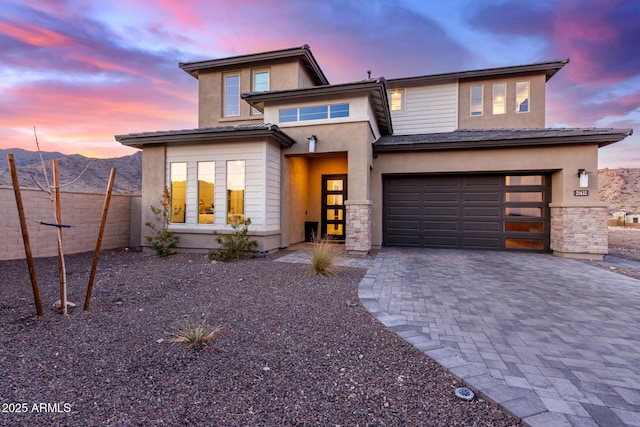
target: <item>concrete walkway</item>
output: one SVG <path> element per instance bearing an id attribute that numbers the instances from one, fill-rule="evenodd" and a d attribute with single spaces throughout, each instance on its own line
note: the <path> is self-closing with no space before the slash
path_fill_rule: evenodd
<path id="1" fill-rule="evenodd" d="M 544 254 L 451 250 L 385 248 L 369 263 L 370 267 L 359 286 L 360 299 L 366 308 L 384 324 L 446 367 L 470 386 L 531 426 L 640 426 L 640 281 L 598 268 L 585 262 L 564 259 Z"/>

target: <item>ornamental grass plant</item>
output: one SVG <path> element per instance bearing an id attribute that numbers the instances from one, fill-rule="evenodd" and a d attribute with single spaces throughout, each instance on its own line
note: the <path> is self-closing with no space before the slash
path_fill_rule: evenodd
<path id="1" fill-rule="evenodd" d="M 180 344 L 189 347 L 194 347 L 196 348 L 205 346 L 212 340 L 220 336 L 224 332 L 224 328 L 220 325 L 214 326 L 209 325 L 205 320 L 197 322 L 188 321 L 182 324 L 168 341 L 172 344 Z"/>
<path id="2" fill-rule="evenodd" d="M 334 275 L 338 273 L 339 267 L 337 264 L 338 248 L 337 244 L 333 242 L 331 238 L 318 239 L 314 238 L 312 251 L 311 254 L 311 271 L 316 275 Z"/>

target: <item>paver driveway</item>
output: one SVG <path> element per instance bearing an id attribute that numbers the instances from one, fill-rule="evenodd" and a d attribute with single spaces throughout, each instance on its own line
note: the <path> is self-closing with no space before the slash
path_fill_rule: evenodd
<path id="1" fill-rule="evenodd" d="M 544 254 L 450 250 L 385 248 L 376 257 L 359 287 L 360 300 L 379 320 L 442 364 L 468 384 L 532 426 L 640 426 L 640 281 L 597 268 L 584 262 L 564 259 Z"/>

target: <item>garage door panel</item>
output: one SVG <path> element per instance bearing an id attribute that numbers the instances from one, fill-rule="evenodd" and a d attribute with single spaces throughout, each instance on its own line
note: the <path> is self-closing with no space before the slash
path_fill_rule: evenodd
<path id="1" fill-rule="evenodd" d="M 450 221 L 429 221 L 424 224 L 424 231 L 429 232 L 440 231 L 444 230 L 449 231 L 458 231 L 459 225 L 459 221 L 454 221 L 448 220 Z"/>
<path id="2" fill-rule="evenodd" d="M 416 216 L 416 217 L 420 214 L 420 210 L 419 206 L 415 205 L 406 204 L 406 206 L 402 206 L 390 207 L 387 212 L 388 212 L 389 218 L 391 218 L 397 215 L 400 216 Z"/>
<path id="3" fill-rule="evenodd" d="M 407 220 L 389 220 L 389 226 L 390 230 L 402 230 L 413 231 L 419 229 L 420 225 L 420 221 L 414 220 L 415 221 Z"/>
<path id="4" fill-rule="evenodd" d="M 463 187 L 501 187 L 504 181 L 504 177 L 500 175 L 464 175 L 460 177 Z"/>
<path id="5" fill-rule="evenodd" d="M 416 204 L 420 201 L 420 197 L 419 193 L 407 192 L 406 193 L 402 192 L 390 194 L 389 201 L 394 202 L 407 202 Z"/>
<path id="6" fill-rule="evenodd" d="M 415 234 L 411 235 L 403 235 L 395 234 L 388 237 L 388 243 L 386 243 L 390 245 L 405 246 L 421 246 L 419 241 L 419 237 Z"/>
<path id="7" fill-rule="evenodd" d="M 463 198 L 464 202 L 484 202 L 494 204 L 502 202 L 502 192 L 475 192 L 473 193 L 464 193 Z"/>
<path id="8" fill-rule="evenodd" d="M 446 202 L 459 202 L 459 193 L 443 192 L 438 192 L 428 191 L 424 193 L 424 198 L 425 202 L 429 203 Z"/>
<path id="9" fill-rule="evenodd" d="M 501 232 L 503 227 L 501 222 L 493 222 L 495 221 L 488 222 L 468 221 L 463 222 L 463 231 L 468 232 L 484 232 L 497 233 Z"/>
<path id="10" fill-rule="evenodd" d="M 519 249 L 549 249 L 549 225 L 548 205 L 550 198 L 550 180 L 548 175 L 513 175 L 488 174 L 484 175 L 421 175 L 383 177 L 383 244 L 389 245 L 452 248 L 494 249 L 514 248 Z M 521 185 L 514 189 L 514 183 L 527 182 L 526 187 Z"/>
<path id="11" fill-rule="evenodd" d="M 502 210 L 500 207 L 464 207 L 463 210 L 464 217 L 467 218 L 488 217 L 491 218 L 501 218 L 501 214 Z"/>
<path id="12" fill-rule="evenodd" d="M 445 236 L 427 236 L 422 246 L 437 248 L 450 248 L 454 249 L 459 247 L 459 243 L 457 237 Z"/>
<path id="13" fill-rule="evenodd" d="M 483 237 L 475 236 L 463 237 L 463 244 L 462 249 L 500 249 L 501 243 L 501 239 L 497 238 Z"/>
<path id="14" fill-rule="evenodd" d="M 423 209 L 423 216 L 429 218 L 442 217 L 446 217 L 457 218 L 458 214 L 458 207 L 453 207 L 441 206 L 443 207 L 428 206 Z"/>

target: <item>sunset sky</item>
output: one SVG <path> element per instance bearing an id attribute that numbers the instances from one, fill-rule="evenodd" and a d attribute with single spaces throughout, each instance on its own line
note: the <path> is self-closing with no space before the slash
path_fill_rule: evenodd
<path id="1" fill-rule="evenodd" d="M 117 157 L 135 152 L 116 143 L 113 135 L 145 131 L 195 128 L 197 124 L 197 80 L 178 68 L 179 63 L 308 45 L 331 83 L 363 80 L 372 69 L 372 75 L 390 78 L 513 65 L 568 58 L 572 61 L 547 84 L 547 127 L 598 127 L 635 128 L 635 134 L 624 141 L 600 150 L 600 167 L 640 167 L 640 0 L 535 0 L 444 0 L 331 0 L 315 1 L 293 0 L 185 0 L 34 0 L 26 1 L 0 0 L 0 148 L 22 148 L 35 151 L 34 125 L 43 150 L 98 157 Z"/>

